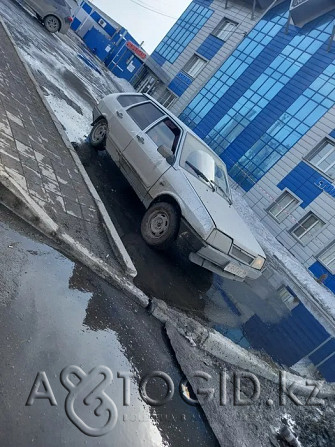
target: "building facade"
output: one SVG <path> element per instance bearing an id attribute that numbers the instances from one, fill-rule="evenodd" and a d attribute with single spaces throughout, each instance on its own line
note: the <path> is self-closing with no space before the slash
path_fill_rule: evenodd
<path id="1" fill-rule="evenodd" d="M 118 77 L 131 81 L 141 68 L 147 56 L 147 55 L 136 40 L 132 37 L 128 31 L 99 9 L 92 3 L 88 1 L 82 1 L 74 11 L 74 19 L 71 26 L 74 31 L 82 38 L 88 48 Z"/>
<path id="2" fill-rule="evenodd" d="M 163 103 L 170 93 L 168 106 L 216 151 L 226 163 L 231 178 L 242 188 L 250 205 L 279 241 L 331 290 L 335 292 L 335 30 L 335 4 L 329 0 L 317 0 L 266 2 L 195 0 L 158 46 L 151 57 L 169 76 L 169 81 L 161 84 L 151 93 Z M 190 26 L 192 20 L 196 26 Z"/>
<path id="3" fill-rule="evenodd" d="M 233 1 L 217 0 L 194 0 L 171 29 L 149 58 L 150 67 L 146 63 L 136 80 L 135 88 L 140 91 L 147 92 L 171 109 L 175 114 L 179 115 L 203 86 L 215 73 L 224 60 L 229 56 L 243 38 L 253 27 L 262 14 L 265 6 L 269 4 L 271 0 L 264 0 L 260 8 L 260 2 L 254 7 L 253 0 L 246 1 L 242 0 Z M 165 74 L 165 79 L 161 74 L 162 69 Z"/>

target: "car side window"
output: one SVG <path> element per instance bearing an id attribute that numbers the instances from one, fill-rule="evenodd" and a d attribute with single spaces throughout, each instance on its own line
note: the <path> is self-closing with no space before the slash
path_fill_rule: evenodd
<path id="1" fill-rule="evenodd" d="M 151 102 L 132 107 L 126 111 L 129 115 L 142 130 L 146 128 L 151 124 L 165 115 L 153 104 Z"/>
<path id="2" fill-rule="evenodd" d="M 167 118 L 157 124 L 148 131 L 147 134 L 151 139 L 158 147 L 163 145 L 169 149 L 171 149 L 174 154 L 181 134 L 181 131 L 174 122 Z"/>
<path id="3" fill-rule="evenodd" d="M 137 104 L 138 103 L 146 101 L 148 99 L 143 95 L 119 95 L 117 99 L 120 104 L 122 107 L 126 107 Z"/>

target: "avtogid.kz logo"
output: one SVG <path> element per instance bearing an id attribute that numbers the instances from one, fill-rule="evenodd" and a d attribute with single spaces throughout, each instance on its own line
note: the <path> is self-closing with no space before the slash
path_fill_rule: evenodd
<path id="1" fill-rule="evenodd" d="M 65 410 L 68 417 L 75 426 L 86 435 L 95 437 L 104 435 L 108 433 L 114 428 L 118 418 L 118 411 L 114 402 L 104 391 L 113 382 L 113 373 L 107 366 L 98 366 L 94 368 L 87 374 L 78 366 L 73 365 L 67 367 L 62 370 L 60 377 L 61 382 L 68 392 L 65 402 Z M 57 406 L 57 402 L 45 372 L 38 372 L 26 404 L 28 406 L 33 405 L 36 399 L 47 399 L 52 406 Z M 75 405 L 78 400 L 82 400 L 85 406 L 90 409 L 99 421 L 106 421 L 102 426 L 94 427 L 89 425 L 79 417 L 75 410 Z"/>
<path id="2" fill-rule="evenodd" d="M 80 431 L 89 436 L 104 436 L 114 428 L 118 418 L 118 411 L 114 402 L 106 392 L 113 380 L 113 374 L 109 367 L 103 366 L 94 367 L 87 375 L 79 366 L 72 365 L 63 369 L 60 375 L 60 381 L 68 393 L 65 400 L 65 410 L 69 419 Z M 189 394 L 189 384 L 186 378 L 182 378 L 179 384 L 179 392 L 184 401 L 189 405 L 205 405 L 217 398 L 220 406 L 227 406 L 231 401 L 234 406 L 247 406 L 258 404 L 260 398 L 268 408 L 274 405 L 273 399 L 261 394 L 261 383 L 255 375 L 246 371 L 235 371 L 230 378 L 225 371 L 221 371 L 213 384 L 211 375 L 202 371 L 194 371 L 192 378 L 200 381 L 194 388 L 195 398 Z M 306 380 L 305 384 L 301 381 L 297 383 L 288 380 L 287 372 L 283 371 L 279 374 L 278 387 L 278 402 L 279 406 L 285 406 L 288 400 L 299 406 L 307 405 L 312 406 L 326 405 L 322 398 L 322 382 Z M 169 375 L 161 371 L 153 371 L 140 378 L 138 386 L 138 391 L 143 401 L 154 408 L 163 406 L 173 399 L 175 388 L 173 381 Z M 26 405 L 31 407 L 37 399 L 48 400 L 51 406 L 57 406 L 57 402 L 46 374 L 43 370 L 37 374 L 28 398 Z M 138 382 L 132 372 L 126 371 L 119 371 L 116 378 L 123 381 L 123 407 L 129 407 L 131 403 L 131 383 Z M 147 388 L 149 382 L 159 379 L 165 391 L 159 399 L 149 396 Z M 251 392 L 248 396 L 242 391 L 248 383 Z M 228 399 L 226 395 L 232 393 L 233 399 Z M 85 419 L 79 416 L 78 412 L 85 414 Z M 299 391 L 299 397 L 294 393 Z"/>

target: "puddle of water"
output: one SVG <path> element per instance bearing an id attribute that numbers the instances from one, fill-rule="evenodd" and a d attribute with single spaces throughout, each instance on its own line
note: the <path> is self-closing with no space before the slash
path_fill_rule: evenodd
<path id="1" fill-rule="evenodd" d="M 295 368 L 296 363 L 304 363 L 306 367 L 305 374 L 313 372 L 322 376 L 329 381 L 335 381 L 335 339 L 331 332 L 327 331 L 321 319 L 309 311 L 290 287 L 285 285 L 281 276 L 269 266 L 263 277 L 256 281 L 242 284 L 216 278 L 217 286 L 212 294 L 208 294 L 204 313 L 214 328 L 233 341 L 243 347 L 263 352 L 281 365 Z"/>
<path id="2" fill-rule="evenodd" d="M 180 371 L 166 342 L 158 321 L 147 315 L 146 311 L 127 299 L 107 284 L 88 272 L 84 267 L 69 260 L 48 246 L 23 236 L 0 222 L 0 262 L 5 267 L 0 274 L 0 284 L 6 284 L 7 295 L 1 303 L 0 324 L 3 343 L 0 347 L 2 361 L 1 382 L 2 409 L 0 413 L 1 427 L 5 428 L 0 435 L 1 444 L 22 446 L 26 445 L 26 439 L 33 438 L 38 445 L 61 445 L 65 438 L 70 445 L 83 445 L 91 439 L 84 435 L 67 419 L 64 409 L 64 404 L 67 392 L 59 381 L 60 372 L 69 365 L 77 365 L 87 373 L 97 365 L 105 365 L 112 370 L 114 377 L 107 391 L 117 406 L 119 418 L 112 432 L 101 438 L 96 445 L 176 446 L 182 445 L 216 446 L 217 443 L 200 410 L 186 405 L 177 392 L 172 400 L 162 407 L 150 407 L 142 398 L 139 392 L 139 380 L 156 369 L 166 372 L 177 386 L 181 379 Z M 24 406 L 38 371 L 45 371 L 58 404 L 55 408 L 45 400 L 36 400 L 32 407 Z M 88 425 L 96 426 L 102 423 L 82 401 L 83 396 L 79 396 L 74 408 Z M 117 377 L 117 371 L 134 374 L 130 381 L 130 406 L 124 406 L 123 379 Z M 156 380 L 148 386 L 148 395 L 161 399 L 166 393 L 165 385 Z M 0 208 L 0 221 L 4 217 Z"/>

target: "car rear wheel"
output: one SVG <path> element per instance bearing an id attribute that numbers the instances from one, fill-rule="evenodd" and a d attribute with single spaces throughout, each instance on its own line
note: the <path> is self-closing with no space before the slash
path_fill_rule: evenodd
<path id="1" fill-rule="evenodd" d="M 59 20 L 56 16 L 52 15 L 49 15 L 44 18 L 44 26 L 47 30 L 47 31 L 51 33 L 55 33 L 59 31 L 61 27 L 61 24 Z"/>
<path id="2" fill-rule="evenodd" d="M 108 129 L 108 125 L 106 120 L 104 119 L 100 119 L 94 123 L 91 131 L 88 138 L 90 143 L 95 149 L 100 150 L 104 150 L 105 148 L 106 141 Z"/>
<path id="3" fill-rule="evenodd" d="M 160 202 L 151 206 L 146 212 L 142 220 L 141 229 L 142 237 L 148 245 L 154 248 L 163 250 L 169 247 L 175 239 L 178 233 L 180 220 L 179 214 L 176 208 L 172 204 L 164 202 Z"/>

